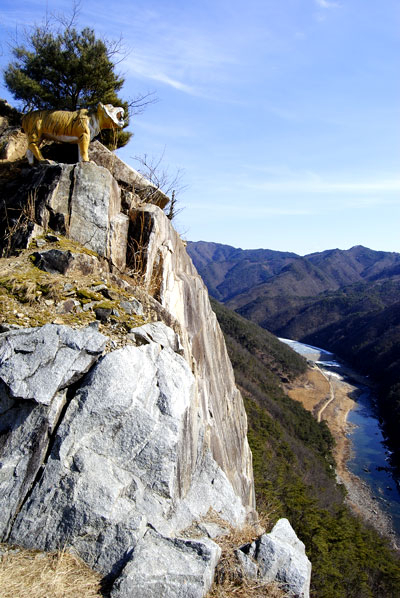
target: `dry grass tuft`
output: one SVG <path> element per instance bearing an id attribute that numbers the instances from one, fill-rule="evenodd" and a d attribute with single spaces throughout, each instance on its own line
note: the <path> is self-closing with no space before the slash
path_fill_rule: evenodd
<path id="1" fill-rule="evenodd" d="M 0 563 L 0 598 L 99 598 L 100 594 L 100 575 L 92 571 L 79 559 L 70 553 L 63 551 L 55 553 L 45 553 L 37 551 L 21 549 L 13 549 L 5 545 L 0 545 L 1 558 Z"/>
<path id="2" fill-rule="evenodd" d="M 20 301 L 32 304 L 36 302 L 37 296 L 37 283 L 33 280 L 19 281 L 11 277 L 9 279 L 5 279 L 1 281 L 4 286 L 7 286 L 7 283 L 11 288 L 12 294 L 19 297 Z"/>
<path id="3" fill-rule="evenodd" d="M 244 580 L 241 584 L 237 585 L 230 583 L 226 583 L 222 585 L 214 585 L 211 591 L 207 594 L 207 598 L 286 598 L 290 598 L 290 595 L 284 592 L 278 584 L 273 582 L 267 583 L 258 582 L 256 581 Z"/>

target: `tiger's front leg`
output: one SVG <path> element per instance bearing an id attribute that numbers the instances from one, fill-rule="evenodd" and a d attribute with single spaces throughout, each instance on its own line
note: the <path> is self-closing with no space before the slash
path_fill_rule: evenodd
<path id="1" fill-rule="evenodd" d="M 28 137 L 28 149 L 26 153 L 27 158 L 30 165 L 34 164 L 34 157 L 40 162 L 44 162 L 45 160 L 40 151 L 39 147 L 41 140 L 36 134 L 33 134 Z"/>
<path id="2" fill-rule="evenodd" d="M 91 161 L 89 159 L 88 151 L 90 142 L 90 131 L 83 133 L 80 138 L 78 144 L 79 157 L 79 161 L 87 162 Z"/>

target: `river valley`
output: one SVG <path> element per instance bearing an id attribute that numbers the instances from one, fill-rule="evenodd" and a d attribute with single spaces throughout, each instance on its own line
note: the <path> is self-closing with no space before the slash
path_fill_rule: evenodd
<path id="1" fill-rule="evenodd" d="M 318 421 L 326 421 L 336 441 L 335 454 L 338 481 L 345 485 L 347 492 L 347 501 L 350 507 L 376 528 L 379 532 L 389 536 L 396 547 L 400 547 L 400 483 L 390 465 L 390 453 L 385 443 L 378 416 L 375 408 L 373 395 L 367 380 L 336 359 L 333 354 L 322 349 L 286 339 L 280 339 L 306 358 L 312 366 L 303 378 L 295 383 L 287 386 L 286 390 L 291 397 L 301 402 L 305 408 L 311 411 Z"/>

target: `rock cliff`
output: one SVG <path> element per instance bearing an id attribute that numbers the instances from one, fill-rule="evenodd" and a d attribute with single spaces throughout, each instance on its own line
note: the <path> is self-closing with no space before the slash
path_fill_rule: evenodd
<path id="1" fill-rule="evenodd" d="M 2 207 L 0 231 L 4 256 L 23 250 L 18 259 L 30 262 L 24 268 L 47 273 L 46 282 L 27 299 L 27 282 L 24 287 L 25 300 L 35 310 L 52 285 L 64 294 L 44 301 L 50 321 L 38 326 L 38 314 L 8 308 L 15 296 L 17 270 L 23 263 L 4 257 L 8 274 L 0 273 L 4 290 L 0 351 L 0 495 L 1 501 L 0 530 L 2 541 L 48 550 L 70 547 L 103 576 L 105 587 L 112 597 L 202 597 L 209 590 L 221 548 L 205 533 L 193 539 L 183 532 L 212 512 L 233 528 L 256 520 L 251 454 L 247 442 L 246 416 L 218 323 L 208 301 L 208 293 L 185 250 L 184 244 L 159 206 L 165 205 L 166 198 L 135 172 L 98 145 L 91 149 L 95 163 L 44 165 L 28 168 L 21 162 L 5 173 L 0 184 Z M 93 281 L 90 292 L 77 289 L 83 278 Z M 307 574 L 301 591 L 296 585 L 297 596 L 307 596 Z M 65 238 L 78 243 L 65 249 L 60 241 Z"/>

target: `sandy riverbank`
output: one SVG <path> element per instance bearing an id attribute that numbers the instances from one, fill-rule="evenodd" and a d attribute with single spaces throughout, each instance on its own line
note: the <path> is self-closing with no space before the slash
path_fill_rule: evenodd
<path id="1" fill-rule="evenodd" d="M 346 500 L 351 509 L 369 523 L 380 533 L 390 537 L 396 547 L 396 536 L 390 518 L 379 506 L 368 485 L 348 470 L 346 464 L 351 455 L 351 442 L 347 437 L 350 427 L 347 418 L 349 411 L 356 406 L 354 399 L 360 391 L 357 387 L 337 377 L 324 374 L 319 368 L 315 367 L 309 369 L 306 374 L 297 380 L 295 384 L 287 385 L 286 390 L 290 397 L 301 402 L 307 410 L 311 411 L 317 419 L 326 421 L 336 442 L 334 453 L 337 466 L 336 470 L 338 481 L 345 485 L 347 492 Z"/>

